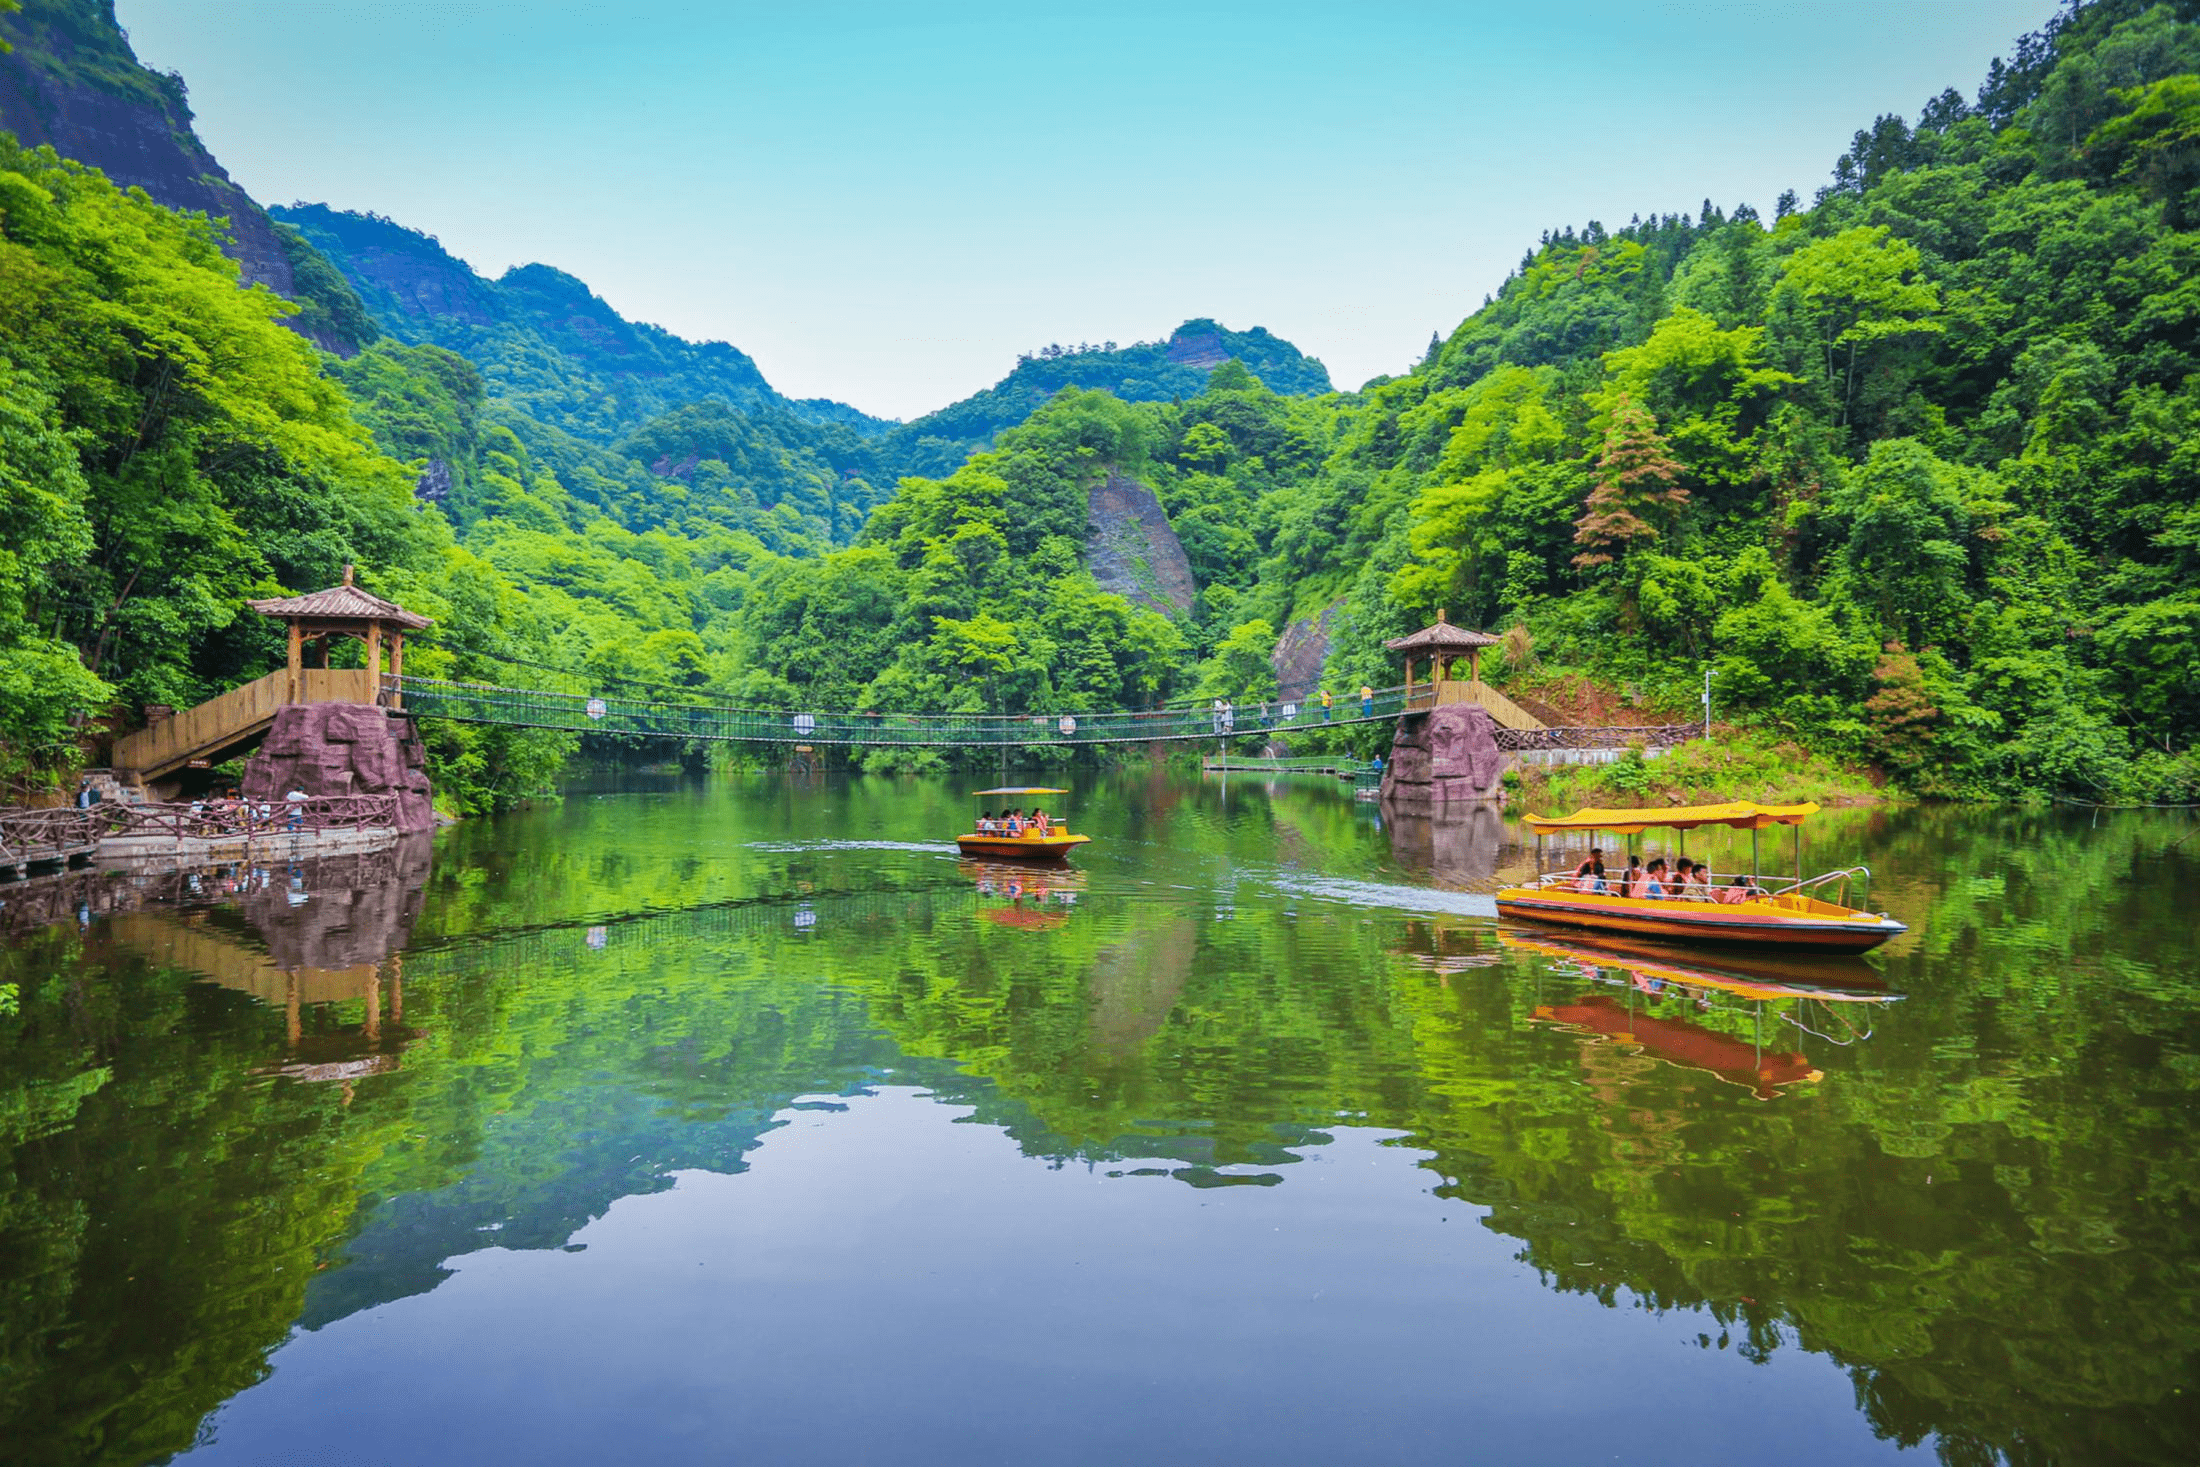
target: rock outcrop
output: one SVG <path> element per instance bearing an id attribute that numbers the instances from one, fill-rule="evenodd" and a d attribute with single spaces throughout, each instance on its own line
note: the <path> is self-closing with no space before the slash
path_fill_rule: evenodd
<path id="1" fill-rule="evenodd" d="M 248 762 L 243 783 L 243 794 L 251 800 L 278 801 L 295 788 L 313 797 L 395 793 L 398 797 L 397 828 L 409 832 L 433 829 L 432 790 L 424 769 L 424 752 L 414 724 L 367 704 L 323 703 L 288 706 L 280 709 L 258 752 Z"/>
<path id="2" fill-rule="evenodd" d="M 1380 792 L 1385 808 L 1407 813 L 1431 814 L 1453 807 L 1504 803 L 1501 778 L 1507 759 L 1496 743 L 1496 724 L 1488 712 L 1475 704 L 1445 705 L 1425 714 L 1399 720 Z"/>
<path id="3" fill-rule="evenodd" d="M 1344 603 L 1340 596 L 1314 617 L 1297 617 L 1287 622 L 1270 660 L 1285 697 L 1300 697 L 1318 685 L 1330 646 L 1334 623 Z"/>
<path id="4" fill-rule="evenodd" d="M 240 262 L 245 282 L 263 284 L 285 296 L 294 295 L 293 268 L 265 212 L 236 185 L 195 135 L 181 77 L 151 72 L 139 63 L 107 2 L 93 7 L 34 0 L 18 16 L 0 17 L 0 36 L 15 48 L 0 57 L 0 126 L 27 145 L 51 145 L 62 155 L 98 168 L 118 185 L 141 187 L 157 202 L 174 209 L 200 211 L 228 222 L 229 253 Z"/>
<path id="5" fill-rule="evenodd" d="M 1088 491 L 1087 565 L 1102 588 L 1167 615 L 1179 615 L 1191 609 L 1198 590 L 1185 551 L 1151 487 L 1113 471 Z"/>

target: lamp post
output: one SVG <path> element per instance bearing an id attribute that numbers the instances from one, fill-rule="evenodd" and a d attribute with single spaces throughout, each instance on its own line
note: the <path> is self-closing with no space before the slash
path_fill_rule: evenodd
<path id="1" fill-rule="evenodd" d="M 1711 731 L 1711 690 L 1714 673 L 1713 665 L 1706 664 L 1704 674 L 1702 696 L 1704 737 L 1709 739 Z"/>

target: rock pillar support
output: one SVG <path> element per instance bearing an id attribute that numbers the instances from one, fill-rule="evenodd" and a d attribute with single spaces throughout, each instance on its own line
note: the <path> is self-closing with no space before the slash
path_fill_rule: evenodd
<path id="1" fill-rule="evenodd" d="M 1496 743 L 1496 721 L 1479 704 L 1443 704 L 1424 715 L 1409 715 L 1399 720 L 1382 782 L 1381 801 L 1385 809 L 1410 814 L 1437 815 L 1454 806 L 1460 810 L 1477 805 L 1501 807 L 1505 799 L 1501 778 L 1509 760 Z"/>

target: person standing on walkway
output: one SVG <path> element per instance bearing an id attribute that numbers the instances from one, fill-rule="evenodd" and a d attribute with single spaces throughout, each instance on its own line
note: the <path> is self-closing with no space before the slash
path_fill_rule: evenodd
<path id="1" fill-rule="evenodd" d="M 1325 687 L 1320 690 L 1320 701 L 1322 708 L 1322 718 L 1325 723 L 1330 721 L 1333 698 L 1331 693 Z"/>
<path id="2" fill-rule="evenodd" d="M 1374 694 L 1371 686 L 1364 683 L 1360 691 L 1361 707 L 1361 715 L 1363 719 L 1372 718 L 1374 711 Z"/>

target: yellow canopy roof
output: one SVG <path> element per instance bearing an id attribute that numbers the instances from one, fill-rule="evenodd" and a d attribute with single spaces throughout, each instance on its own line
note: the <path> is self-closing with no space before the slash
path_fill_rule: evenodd
<path id="1" fill-rule="evenodd" d="M 1003 787 L 972 792 L 972 797 L 1063 795 L 1069 793 L 1068 789 L 1045 787 Z"/>
<path id="2" fill-rule="evenodd" d="M 1638 833 L 1651 828 L 1692 829 L 1713 824 L 1739 829 L 1760 829 L 1775 825 L 1798 825 L 1821 808 L 1812 802 L 1786 806 L 1767 806 L 1745 801 L 1701 807 L 1673 807 L 1660 810 L 1587 808 L 1563 817 L 1528 815 L 1524 820 L 1537 833 L 1577 830 L 1599 830 L 1625 834 Z"/>

